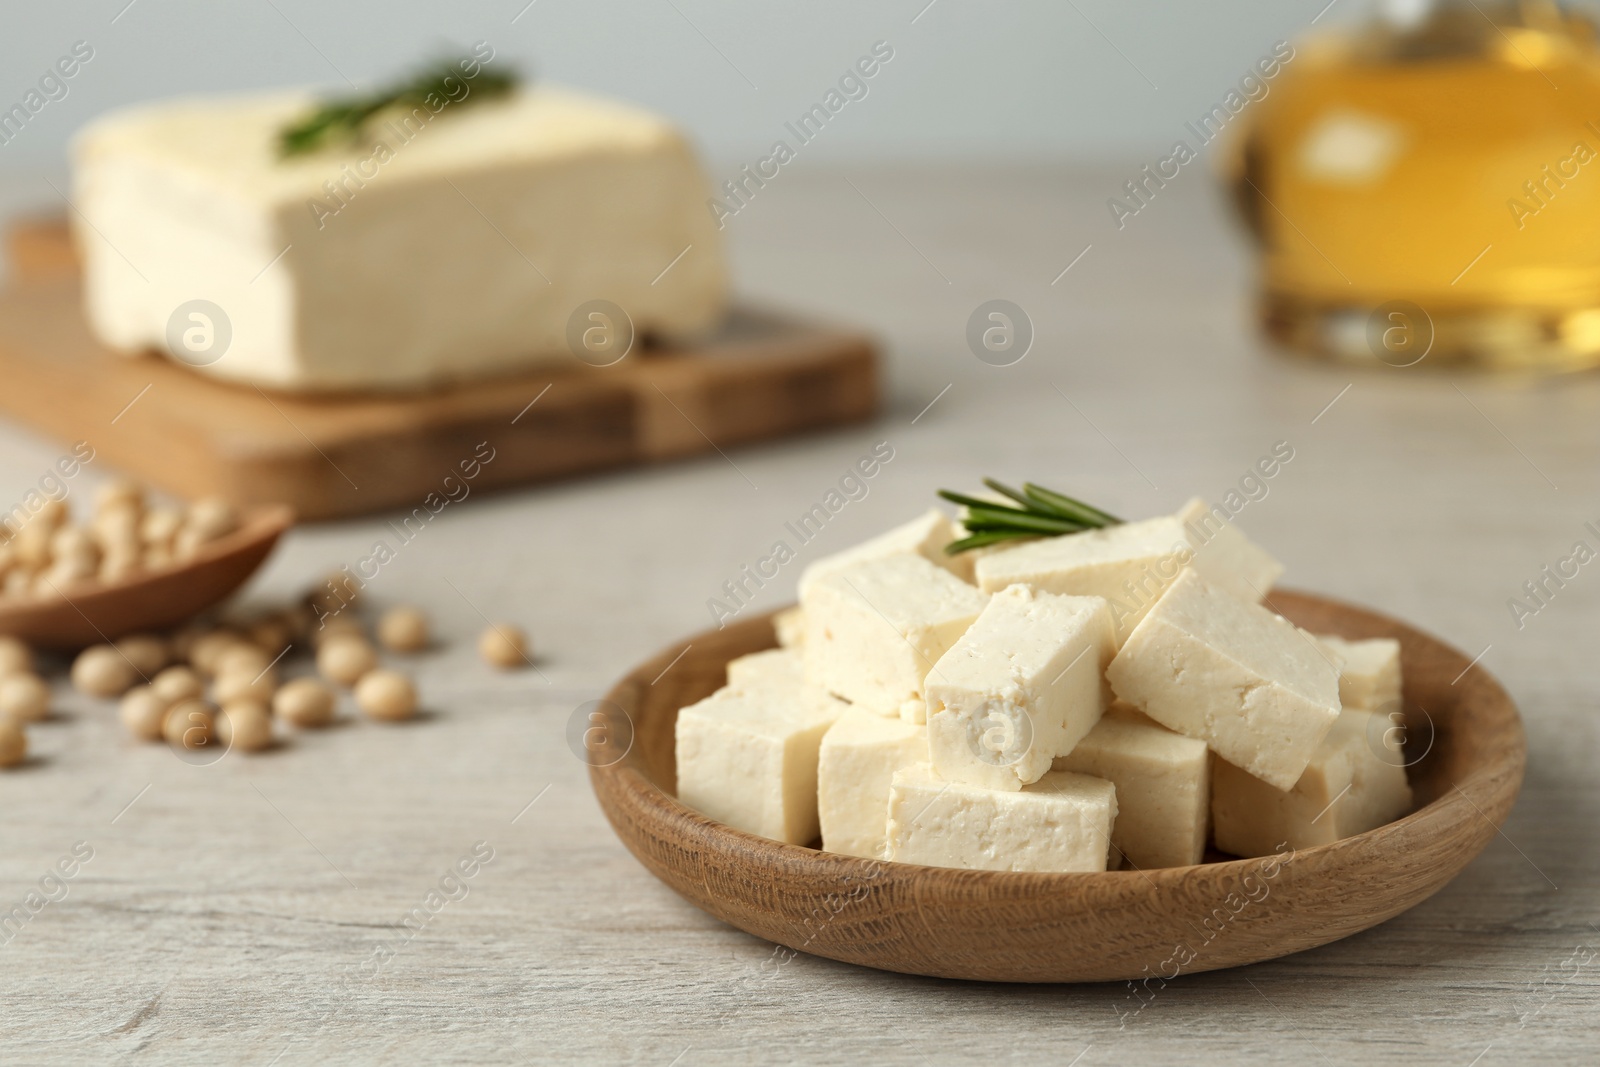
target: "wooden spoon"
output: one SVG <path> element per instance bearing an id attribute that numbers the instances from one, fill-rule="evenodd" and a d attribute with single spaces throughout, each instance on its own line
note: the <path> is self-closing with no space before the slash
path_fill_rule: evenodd
<path id="1" fill-rule="evenodd" d="M 55 593 L 0 598 L 0 634 L 14 636 L 37 648 L 73 650 L 135 632 L 159 630 L 184 622 L 232 594 L 258 569 L 285 530 L 293 524 L 293 510 L 280 504 L 247 509 L 237 530 L 202 546 L 193 559 L 117 581 L 84 583 Z"/>

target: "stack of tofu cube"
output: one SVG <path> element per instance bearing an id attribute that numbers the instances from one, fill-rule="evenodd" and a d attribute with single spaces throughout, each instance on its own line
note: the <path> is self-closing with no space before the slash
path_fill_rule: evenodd
<path id="1" fill-rule="evenodd" d="M 967 869 L 1082 872 L 1200 864 L 1208 844 L 1242 858 L 1324 843 L 1380 826 L 1412 806 L 1401 748 L 1400 646 L 1392 639 L 1352 641 L 1306 633 L 1261 604 L 1283 567 L 1197 499 L 1172 516 L 947 555 L 960 528 L 937 509 L 804 571 L 798 606 L 774 618 L 780 647 L 731 661 L 725 688 L 678 713 L 676 740 L 678 798 L 714 819 L 765 837 L 859 857 Z"/>

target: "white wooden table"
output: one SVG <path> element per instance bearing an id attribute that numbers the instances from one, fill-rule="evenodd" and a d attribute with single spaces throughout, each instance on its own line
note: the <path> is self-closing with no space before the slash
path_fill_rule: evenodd
<path id="1" fill-rule="evenodd" d="M 1 947 L 0 1059 L 288 1064 L 325 1062 L 912 1063 L 1472 1063 L 1591 1062 L 1595 1052 L 1600 901 L 1596 618 L 1600 574 L 1581 573 L 1518 631 L 1506 602 L 1600 519 L 1600 380 L 1509 383 L 1396 370 L 1361 374 L 1269 358 L 1250 327 L 1248 257 L 1198 170 L 1118 233 L 1103 214 L 1116 172 L 867 170 L 848 174 L 800 169 L 773 183 L 728 229 L 749 294 L 874 326 L 887 341 L 890 403 L 877 424 L 686 464 L 472 501 L 447 513 L 379 575 L 372 600 L 424 604 L 450 643 L 416 665 L 429 716 L 403 728 L 359 722 L 297 738 L 281 752 L 199 768 L 123 739 L 110 706 L 61 692 L 58 718 L 31 731 L 37 761 L 0 779 L 0 912 L 18 904 L 78 841 L 94 851 L 65 889 Z M 983 475 L 1042 481 L 1134 515 L 1170 510 L 1194 493 L 1216 501 L 1279 440 L 1295 457 L 1238 520 L 1289 564 L 1288 582 L 1382 608 L 1446 637 L 1494 671 L 1522 704 L 1532 749 L 1527 784 L 1504 834 L 1445 892 L 1381 929 L 1253 969 L 1181 977 L 1133 1019 L 1127 987 L 987 987 L 874 973 L 802 955 L 772 974 L 769 946 L 698 913 L 647 874 L 612 836 L 564 739 L 568 716 L 639 658 L 710 621 L 706 602 L 879 440 L 895 457 L 755 605 L 781 604 L 800 565 L 925 509 L 938 487 L 974 488 Z M 325 570 L 363 555 L 384 529 L 377 519 L 295 532 L 252 589 L 257 597 L 285 596 Z M 1038 333 L 1027 359 L 1003 369 L 978 362 L 963 339 L 969 313 L 991 297 L 1021 304 Z M 492 675 L 471 651 L 482 615 L 525 622 L 540 651 L 539 672 Z M 12 427 L 0 427 L 0 492 L 9 504 L 44 472 L 60 449 Z M 478 841 L 494 855 L 413 933 L 398 925 Z M 111 472 L 90 466 L 75 492 Z"/>

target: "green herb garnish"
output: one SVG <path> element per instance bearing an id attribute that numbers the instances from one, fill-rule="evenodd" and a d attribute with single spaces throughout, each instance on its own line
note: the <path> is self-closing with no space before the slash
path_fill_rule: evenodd
<path id="1" fill-rule="evenodd" d="M 941 497 L 966 508 L 961 520 L 969 535 L 946 545 L 944 551 L 950 555 L 1002 541 L 1069 534 L 1119 524 L 1124 521 L 1111 514 L 1068 496 L 1025 482 L 1021 492 L 987 477 L 983 483 L 989 488 L 1015 502 L 1015 506 L 944 490 L 938 491 Z"/>
<path id="2" fill-rule="evenodd" d="M 279 155 L 288 157 L 309 153 L 333 143 L 356 143 L 362 139 L 365 125 L 374 115 L 391 107 L 428 107 L 432 113 L 443 109 L 430 106 L 432 101 L 442 101 L 459 106 L 478 100 L 502 96 L 510 92 L 519 82 L 519 76 L 513 71 L 490 71 L 472 58 L 459 61 L 440 61 L 404 82 L 370 94 L 345 97 L 327 101 L 299 120 L 283 128 L 279 135 Z M 479 66 L 477 75 L 464 74 L 469 65 Z"/>

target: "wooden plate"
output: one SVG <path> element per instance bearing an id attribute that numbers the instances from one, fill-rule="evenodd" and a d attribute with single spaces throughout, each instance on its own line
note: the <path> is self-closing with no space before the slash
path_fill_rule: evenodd
<path id="1" fill-rule="evenodd" d="M 1521 722 L 1511 698 L 1489 674 L 1443 642 L 1380 614 L 1312 595 L 1278 591 L 1272 607 L 1307 630 L 1356 638 L 1395 636 L 1401 643 L 1408 719 L 1407 758 L 1418 807 L 1409 815 L 1374 831 L 1274 858 L 1218 861 L 1193 867 L 1089 874 L 1046 874 L 955 870 L 851 858 L 764 839 L 710 820 L 677 801 L 673 746 L 677 710 L 722 686 L 727 660 L 774 645 L 770 617 L 753 618 L 667 648 L 619 682 L 594 714 L 586 741 L 594 791 L 619 837 L 646 867 L 693 904 L 741 929 L 794 950 L 881 969 L 938 977 L 1021 982 L 1143 981 L 1151 989 L 1176 975 L 1252 963 L 1319 946 L 1379 924 L 1437 893 L 1485 847 L 1511 810 L 1522 781 L 1526 752 Z"/>
<path id="2" fill-rule="evenodd" d="M 164 629 L 186 621 L 232 594 L 258 569 L 285 530 L 293 524 L 293 509 L 277 504 L 247 510 L 237 531 L 204 545 L 192 560 L 120 581 L 65 590 L 65 596 L 45 595 L 0 601 L 0 634 L 17 637 L 38 648 L 74 650 L 136 632 Z"/>

